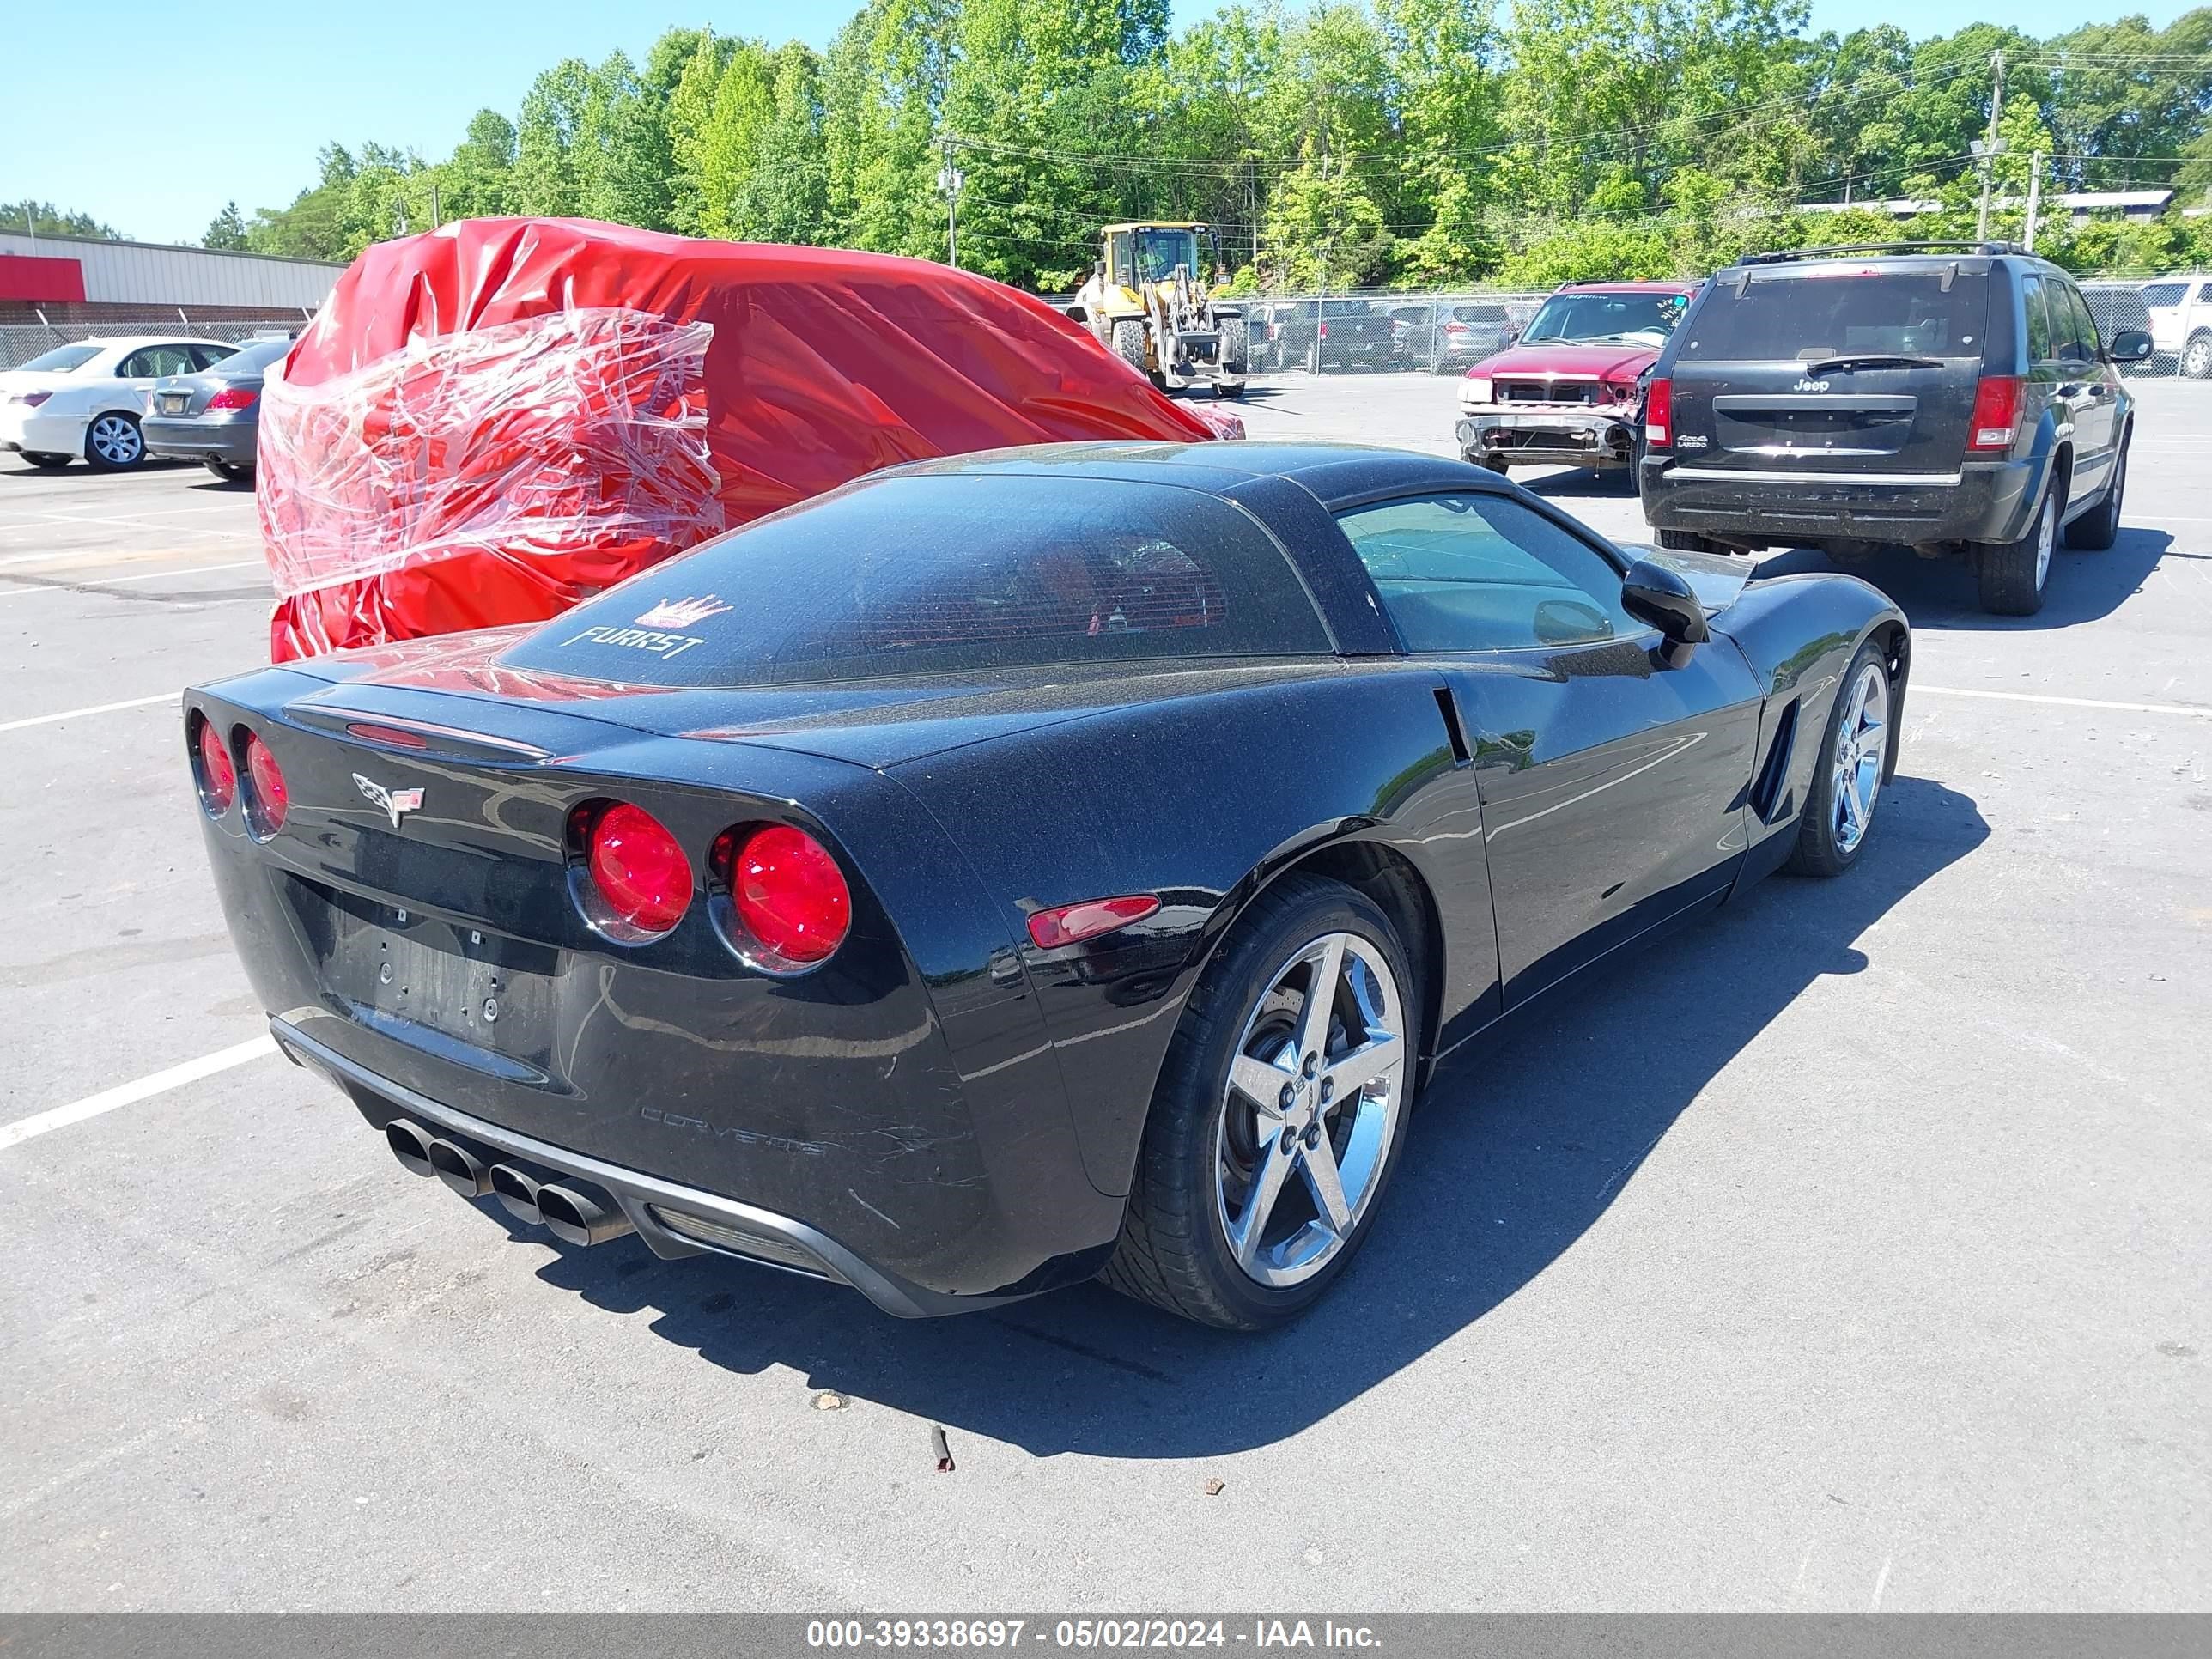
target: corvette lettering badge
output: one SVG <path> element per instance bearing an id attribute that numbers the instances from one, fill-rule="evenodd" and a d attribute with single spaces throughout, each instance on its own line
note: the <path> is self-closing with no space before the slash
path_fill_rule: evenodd
<path id="1" fill-rule="evenodd" d="M 400 828 L 403 817 L 408 812 L 421 809 L 425 793 L 420 787 L 391 791 L 362 775 L 354 774 L 353 781 L 362 795 L 386 814 L 394 830 Z"/>

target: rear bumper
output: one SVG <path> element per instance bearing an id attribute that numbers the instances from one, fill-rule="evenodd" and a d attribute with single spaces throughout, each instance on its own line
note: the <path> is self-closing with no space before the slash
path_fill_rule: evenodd
<path id="1" fill-rule="evenodd" d="M 665 1260 L 705 1254 L 724 1255 L 852 1286 L 885 1312 L 902 1317 L 930 1317 L 987 1308 L 1019 1298 L 949 1295 L 881 1270 L 815 1226 L 787 1216 L 544 1141 L 472 1115 L 380 1075 L 313 1038 L 282 1017 L 270 1018 L 270 1033 L 290 1059 L 327 1077 L 346 1092 L 368 1121 L 378 1130 L 403 1115 L 469 1148 L 484 1163 L 505 1162 L 523 1168 L 540 1181 L 565 1180 L 589 1182 L 611 1195 L 648 1248 Z M 1088 1267 L 1102 1267 L 1105 1250 Z"/>
<path id="2" fill-rule="evenodd" d="M 1091 1278 L 1117 1238 L 1124 1200 L 1097 1190 L 1086 1173 L 1054 1051 L 1040 1041 L 1034 1000 L 978 974 L 933 988 L 903 954 L 878 953 L 786 985 L 730 969 L 709 976 L 534 940 L 529 899 L 512 915 L 501 894 L 535 890 L 521 860 L 432 862 L 404 837 L 335 827 L 252 843 L 232 814 L 202 822 L 212 873 L 242 965 L 286 1050 L 337 1081 L 372 1122 L 403 1116 L 610 1191 L 653 1248 L 666 1255 L 712 1251 L 791 1267 L 854 1285 L 889 1312 L 905 1316 L 991 1307 Z M 469 948 L 453 985 L 415 982 L 421 997 L 499 997 L 498 1044 L 373 1006 L 330 976 L 340 937 L 389 940 L 400 996 L 423 959 L 405 941 Z M 339 884 L 346 847 L 358 841 L 358 856 L 417 893 L 398 902 Z M 464 878 L 482 861 L 491 888 L 454 908 L 423 879 L 434 867 Z M 643 1210 L 663 1205 L 738 1236 L 682 1238 Z M 314 775 L 303 755 L 291 759 L 297 818 Z M 933 847 L 917 855 L 941 888 L 954 880 Z M 743 1248 L 764 1237 L 781 1249 Z"/>
<path id="3" fill-rule="evenodd" d="M 1841 540 L 1893 544 L 2006 543 L 2024 534 L 2041 493 L 2045 463 L 2040 457 L 1966 465 L 1957 473 L 1887 480 L 1872 474 L 1761 473 L 1667 457 L 1647 457 L 1641 465 L 1638 484 L 1646 520 L 1654 528 L 1686 532 L 1747 547 Z"/>
<path id="4" fill-rule="evenodd" d="M 236 423 L 191 419 L 148 417 L 140 423 L 149 455 L 164 459 L 198 460 L 213 459 L 249 467 L 255 464 L 257 428 L 255 422 Z"/>
<path id="5" fill-rule="evenodd" d="M 1634 451 L 1635 427 L 1632 412 L 1620 410 L 1531 407 L 1508 410 L 1480 408 L 1463 413 L 1455 430 L 1464 458 L 1477 463 L 1493 457 L 1530 465 L 1566 465 L 1601 468 L 1628 466 Z"/>
<path id="6" fill-rule="evenodd" d="M 88 422 L 85 417 L 71 416 L 43 416 L 27 409 L 0 409 L 0 450 L 20 453 L 79 455 L 83 449 Z"/>

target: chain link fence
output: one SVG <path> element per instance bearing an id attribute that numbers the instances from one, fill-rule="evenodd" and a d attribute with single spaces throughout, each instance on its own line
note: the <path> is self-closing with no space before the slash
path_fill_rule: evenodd
<path id="1" fill-rule="evenodd" d="M 1381 291 L 1320 294 L 1273 294 L 1243 299 L 1251 372 L 1256 374 L 1289 373 L 1326 374 L 1386 372 L 1457 373 L 1505 347 L 1531 319 L 1547 295 L 1523 291 L 1468 290 L 1431 295 Z"/>
<path id="2" fill-rule="evenodd" d="M 0 323 L 0 371 L 17 368 L 58 346 L 88 340 L 143 335 L 206 339 L 236 343 L 274 332 L 297 333 L 307 323 L 310 313 L 276 312 L 265 316 L 202 320 L 173 307 L 148 307 L 143 313 L 104 317 L 96 322 Z"/>
<path id="3" fill-rule="evenodd" d="M 1377 290 L 1331 295 L 1269 295 L 1243 299 L 1254 374 L 1400 372 L 1457 373 L 1504 348 L 1525 327 L 1549 292 L 1472 290 L 1423 295 Z M 2081 288 L 2102 337 L 2108 341 L 2119 331 L 2153 329 L 2142 280 L 2105 279 L 2083 282 Z M 2162 350 L 2148 362 L 2123 370 L 2130 378 L 2172 378 L 2179 372 L 2174 353 Z"/>

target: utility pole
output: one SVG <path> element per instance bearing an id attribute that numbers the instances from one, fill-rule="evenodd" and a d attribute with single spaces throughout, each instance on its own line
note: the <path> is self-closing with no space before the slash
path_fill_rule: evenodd
<path id="1" fill-rule="evenodd" d="M 430 210 L 434 230 L 439 228 L 441 222 L 440 209 L 440 198 L 437 182 L 434 178 L 429 183 Z"/>
<path id="2" fill-rule="evenodd" d="M 2037 231 L 2043 160 L 2043 152 L 2038 151 L 2032 154 L 2023 241 L 2027 252 L 2033 252 Z"/>
<path id="3" fill-rule="evenodd" d="M 1992 52 L 1992 101 L 1985 142 L 1975 147 L 1981 167 L 1982 183 L 1978 222 L 1978 239 L 1987 238 L 1991 186 L 1995 158 L 2001 152 L 2002 142 L 1999 137 L 1999 124 L 2003 94 L 2004 65 L 2001 49 Z"/>
<path id="4" fill-rule="evenodd" d="M 941 141 L 944 160 L 937 179 L 938 186 L 948 202 L 948 264 L 957 270 L 957 205 L 958 194 L 964 185 L 964 175 L 954 163 L 956 139 L 948 133 Z"/>

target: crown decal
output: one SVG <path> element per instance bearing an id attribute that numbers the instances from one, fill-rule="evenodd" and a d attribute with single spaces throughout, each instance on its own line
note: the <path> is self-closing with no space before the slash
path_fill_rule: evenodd
<path id="1" fill-rule="evenodd" d="M 670 629 L 688 627 L 733 608 L 711 594 L 704 597 L 659 601 L 636 618 L 636 626 Z"/>

